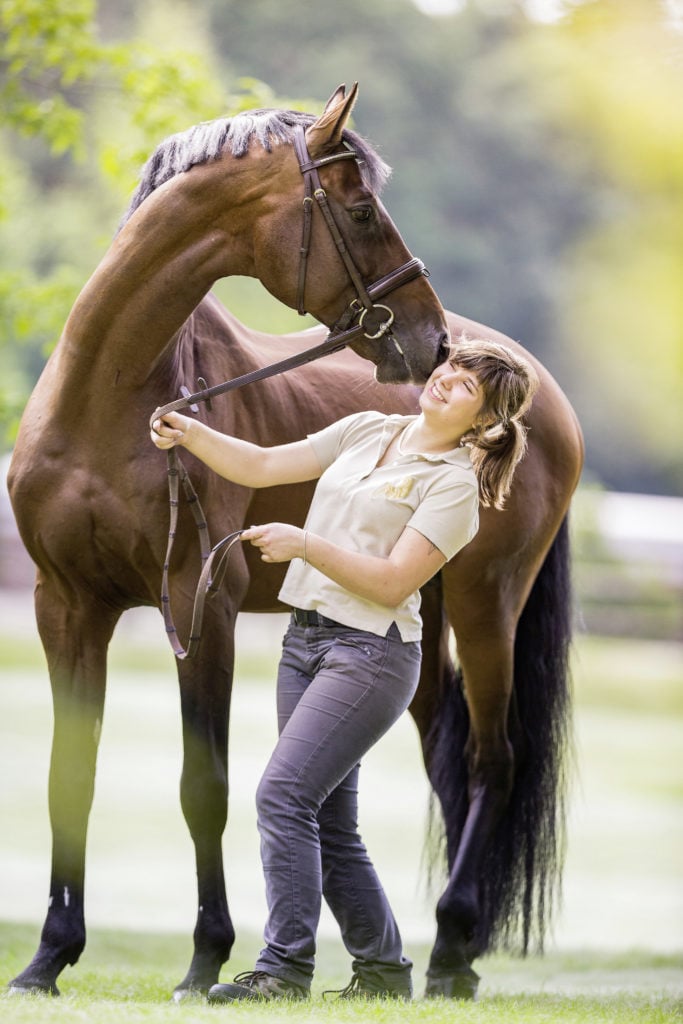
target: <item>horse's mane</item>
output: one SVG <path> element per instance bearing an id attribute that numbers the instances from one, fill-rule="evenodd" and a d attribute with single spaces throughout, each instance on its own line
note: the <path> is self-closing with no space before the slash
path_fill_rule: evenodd
<path id="1" fill-rule="evenodd" d="M 156 189 L 170 179 L 194 166 L 216 159 L 227 149 L 234 157 L 244 157 L 254 140 L 270 153 L 274 145 L 292 143 L 295 127 L 301 125 L 308 126 L 316 120 L 315 115 L 302 112 L 276 109 L 259 109 L 241 113 L 231 118 L 223 118 L 201 123 L 162 141 L 143 167 L 140 179 L 122 223 L 126 222 L 143 201 Z M 342 138 L 356 152 L 364 181 L 373 192 L 380 193 L 391 172 L 390 168 L 363 138 L 355 132 L 345 129 Z"/>

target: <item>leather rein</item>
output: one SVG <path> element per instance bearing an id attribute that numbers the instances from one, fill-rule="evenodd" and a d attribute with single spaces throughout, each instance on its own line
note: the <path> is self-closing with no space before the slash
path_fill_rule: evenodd
<path id="1" fill-rule="evenodd" d="M 207 402 L 209 409 L 212 398 L 303 365 L 344 348 L 361 336 L 373 341 L 390 334 L 395 315 L 389 306 L 376 302 L 405 284 L 428 273 L 422 260 L 413 258 L 372 284 L 366 287 L 347 247 L 321 184 L 318 169 L 339 160 L 359 159 L 352 149 L 314 160 L 308 154 L 304 126 L 296 126 L 294 138 L 294 147 L 304 181 L 303 224 L 297 291 L 297 311 L 305 316 L 305 289 L 312 228 L 313 203 L 319 208 L 356 292 L 356 297 L 332 327 L 325 341 L 309 349 L 212 387 L 206 387 L 192 394 L 184 387 L 182 397 L 155 410 L 149 424 L 171 412 L 190 407 L 196 412 L 196 403 Z M 198 648 L 206 599 L 218 591 L 223 580 L 233 545 L 240 540 L 242 530 L 234 531 L 212 547 L 209 538 L 208 525 L 196 491 L 176 449 L 167 451 L 170 513 L 168 541 L 162 575 L 161 608 L 169 641 L 177 660 L 194 657 Z M 181 484 L 197 528 L 203 565 L 195 596 L 190 633 L 186 649 L 180 642 L 171 612 L 169 581 L 170 561 L 177 529 Z"/>

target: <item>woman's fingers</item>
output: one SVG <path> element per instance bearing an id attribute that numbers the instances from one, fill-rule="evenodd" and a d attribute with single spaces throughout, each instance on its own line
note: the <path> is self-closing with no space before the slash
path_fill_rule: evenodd
<path id="1" fill-rule="evenodd" d="M 158 447 L 162 449 L 168 449 L 181 441 L 185 434 L 185 418 L 175 413 L 169 413 L 163 418 L 157 418 L 153 420 L 150 435 L 152 442 Z"/>

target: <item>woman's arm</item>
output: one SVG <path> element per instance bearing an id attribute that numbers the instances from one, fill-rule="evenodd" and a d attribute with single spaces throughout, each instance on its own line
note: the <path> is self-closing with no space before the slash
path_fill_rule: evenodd
<path id="1" fill-rule="evenodd" d="M 263 447 L 216 431 L 197 420 L 172 412 L 153 422 L 150 438 L 159 449 L 166 450 L 178 445 L 184 447 L 222 477 L 247 487 L 258 488 L 318 479 L 322 470 L 314 450 L 308 439 L 284 445 Z"/>
<path id="2" fill-rule="evenodd" d="M 286 524 L 271 523 L 260 526 L 253 526 L 242 533 L 242 539 L 250 542 L 261 550 L 263 561 L 270 562 L 288 561 L 296 557 L 305 558 L 308 563 L 345 589 L 365 599 L 394 609 L 436 574 L 448 559 L 417 530 L 407 526 L 387 557 L 374 556 L 344 549 L 317 535 Z"/>

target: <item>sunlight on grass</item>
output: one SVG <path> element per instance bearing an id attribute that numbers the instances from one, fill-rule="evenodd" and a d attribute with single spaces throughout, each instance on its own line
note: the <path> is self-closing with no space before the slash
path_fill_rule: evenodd
<path id="1" fill-rule="evenodd" d="M 683 646 L 672 642 L 656 642 L 625 638 L 580 636 L 575 641 L 572 665 L 578 706 L 599 706 L 648 714 L 668 714 L 683 717 Z"/>

